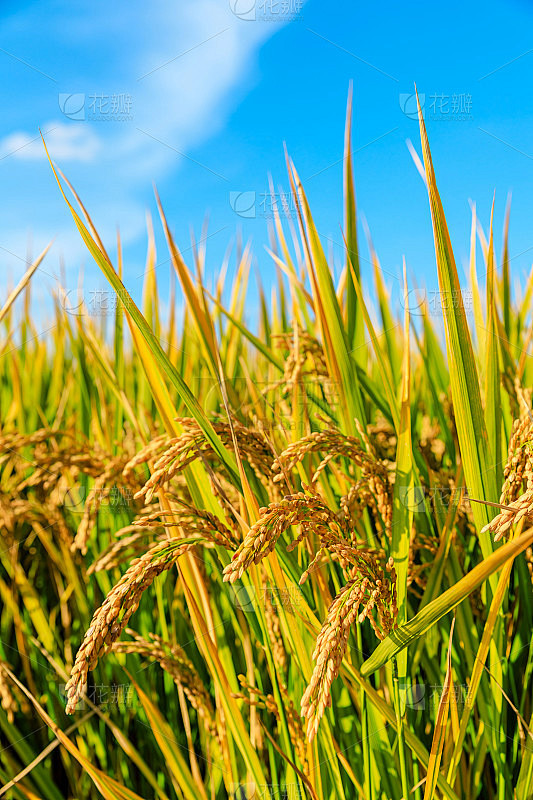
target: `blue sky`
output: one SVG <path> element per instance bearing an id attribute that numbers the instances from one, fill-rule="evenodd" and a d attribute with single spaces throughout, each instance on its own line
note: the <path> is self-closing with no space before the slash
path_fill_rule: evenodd
<path id="1" fill-rule="evenodd" d="M 523 281 L 533 261 L 533 160 L 531 87 L 533 83 L 533 2 L 447 3 L 445 15 L 438 5 L 414 2 L 369 4 L 289 0 L 197 0 L 190 2 L 69 3 L 51 0 L 46 2 L 4 2 L 0 55 L 3 95 L 0 141 L 1 209 L 0 252 L 6 273 L 16 279 L 23 273 L 28 253 L 36 254 L 53 238 L 54 244 L 34 282 L 36 296 L 44 299 L 54 286 L 63 260 L 68 287 L 75 287 L 82 267 L 86 293 L 104 284 L 80 241 L 45 160 L 37 130 L 42 129 L 52 156 L 78 190 L 111 253 L 118 224 L 125 245 L 125 282 L 137 299 L 140 295 L 146 248 L 146 210 L 153 214 L 158 246 L 158 274 L 163 290 L 168 282 L 169 264 L 154 203 L 153 184 L 157 186 L 178 244 L 190 261 L 190 230 L 199 238 L 208 213 L 207 270 L 214 276 L 237 233 L 253 244 L 254 260 L 267 286 L 273 278 L 272 263 L 264 248 L 268 241 L 265 197 L 270 173 L 276 186 L 288 191 L 283 152 L 284 141 L 304 182 L 320 235 L 341 264 L 343 130 L 348 83 L 353 80 L 355 173 L 359 211 L 365 216 L 391 287 L 397 291 L 403 255 L 412 278 L 431 292 L 437 281 L 426 191 L 405 142 L 410 139 L 420 153 L 417 121 L 411 118 L 414 81 L 425 98 L 425 116 L 438 180 L 459 267 L 466 262 L 470 225 L 470 200 L 475 202 L 482 222 L 487 227 L 494 190 L 496 194 L 496 244 L 499 249 L 506 196 L 512 190 L 510 247 L 514 279 Z M 361 230 L 363 281 L 371 279 Z"/>

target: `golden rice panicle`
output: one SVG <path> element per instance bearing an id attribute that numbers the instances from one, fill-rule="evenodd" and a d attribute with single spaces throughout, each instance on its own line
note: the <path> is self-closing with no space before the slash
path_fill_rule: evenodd
<path id="1" fill-rule="evenodd" d="M 168 438 L 164 433 L 154 438 L 146 445 L 137 452 L 124 466 L 122 474 L 124 478 L 129 478 L 134 472 L 137 467 L 150 461 L 159 456 L 168 443 Z"/>
<path id="2" fill-rule="evenodd" d="M 136 498 L 144 497 L 147 503 L 151 502 L 154 495 L 160 488 L 182 473 L 185 468 L 199 458 L 211 459 L 215 456 L 212 448 L 198 424 L 192 418 L 178 418 L 178 420 L 185 430 L 177 437 L 166 440 L 166 447 L 155 462 L 151 476 L 136 494 Z M 227 423 L 215 423 L 214 429 L 225 445 L 233 445 L 232 430 L 235 434 L 241 454 L 254 471 L 259 480 L 266 485 L 271 474 L 272 455 L 260 433 L 233 420 L 232 427 Z"/>
<path id="3" fill-rule="evenodd" d="M 315 432 L 291 444 L 277 457 L 272 466 L 275 473 L 274 481 L 279 482 L 310 453 L 321 452 L 326 454 L 316 469 L 312 477 L 312 483 L 316 484 L 320 477 L 331 461 L 340 457 L 348 459 L 361 469 L 362 476 L 358 484 L 363 491 L 367 489 L 367 503 L 374 512 L 381 527 L 386 531 L 390 529 L 392 518 L 392 493 L 387 465 L 377 457 L 368 436 L 360 425 L 357 426 L 362 440 L 351 436 L 347 436 L 331 428 Z"/>
<path id="4" fill-rule="evenodd" d="M 281 675 L 286 675 L 288 666 L 287 652 L 285 646 L 281 630 L 281 625 L 276 603 L 269 588 L 266 575 L 263 578 L 263 592 L 265 607 L 265 618 L 267 631 L 271 647 L 274 660 Z"/>
<path id="5" fill-rule="evenodd" d="M 518 499 L 510 503 L 508 508 L 504 509 L 489 523 L 481 529 L 482 534 L 488 531 L 494 534 L 494 541 L 499 541 L 503 536 L 508 535 L 509 530 L 513 524 L 518 524 L 522 518 L 532 516 L 533 514 L 533 480 L 529 479 L 528 483 L 530 486 Z"/>
<path id="6" fill-rule="evenodd" d="M 260 563 L 274 548 L 278 539 L 286 529 L 303 519 L 307 509 L 305 505 L 306 495 L 301 493 L 284 497 L 281 501 L 260 509 L 260 517 L 249 530 L 240 546 L 234 554 L 231 561 L 223 571 L 224 581 L 235 582 L 252 563 Z"/>
<path id="7" fill-rule="evenodd" d="M 363 431 L 363 435 L 366 436 L 371 443 L 371 450 L 380 460 L 393 462 L 396 460 L 397 440 L 397 436 L 395 428 L 378 412 L 375 423 L 367 425 L 367 432 Z M 362 426 L 356 419 L 356 426 L 360 435 Z"/>
<path id="8" fill-rule="evenodd" d="M 155 634 L 150 634 L 153 644 L 157 649 L 159 662 L 162 668 L 171 675 L 175 683 L 183 688 L 185 695 L 204 723 L 209 733 L 214 736 L 218 736 L 214 709 L 210 695 L 192 662 L 180 646 L 165 641 Z"/>
<path id="9" fill-rule="evenodd" d="M 533 453 L 533 422 L 528 413 L 514 421 L 512 434 L 509 441 L 508 456 L 504 469 L 504 480 L 500 500 L 500 504 L 508 504 L 519 497 L 523 483 L 531 476 L 531 460 Z"/>
<path id="10" fill-rule="evenodd" d="M 290 739 L 301 762 L 304 766 L 304 770 L 307 770 L 305 737 L 301 717 L 298 713 L 291 698 L 286 684 L 280 680 L 279 685 L 280 694 L 283 701 L 283 709 L 287 724 Z M 249 682 L 243 674 L 238 676 L 239 682 L 244 692 L 231 694 L 235 698 L 241 700 L 249 706 L 265 709 L 274 716 L 278 723 L 280 719 L 280 709 L 277 701 L 271 693 L 265 693 Z"/>
<path id="11" fill-rule="evenodd" d="M 73 714 L 80 696 L 84 693 L 87 683 L 88 672 L 96 667 L 98 660 L 116 641 L 138 607 L 142 594 L 152 583 L 156 577 L 173 566 L 178 558 L 197 544 L 178 539 L 171 539 L 155 545 L 141 557 L 134 560 L 129 568 L 94 614 L 89 628 L 78 651 L 75 662 L 65 689 L 67 697 L 66 714 Z"/>
<path id="12" fill-rule="evenodd" d="M 379 639 L 383 639 L 396 624 L 397 615 L 396 594 L 396 575 L 392 559 L 388 560 L 384 571 L 375 559 L 367 558 L 366 575 L 362 571 L 343 587 L 330 606 L 327 617 L 318 636 L 312 658 L 316 663 L 308 686 L 301 700 L 301 713 L 307 720 L 307 740 L 312 741 L 317 732 L 320 721 L 327 707 L 331 706 L 331 686 L 339 671 L 347 647 L 351 626 L 356 619 L 360 622 L 367 618 Z M 374 608 L 377 613 L 378 621 L 373 617 Z"/>
<path id="13" fill-rule="evenodd" d="M 157 510 L 151 513 L 142 515 L 136 520 L 139 526 L 156 529 L 160 527 L 168 528 L 179 527 L 183 534 L 187 536 L 200 535 L 218 545 L 228 549 L 234 549 L 237 543 L 234 530 L 226 525 L 214 514 L 206 510 L 198 509 L 180 499 L 179 506 L 175 506 L 169 510 Z"/>
<path id="14" fill-rule="evenodd" d="M 533 547 L 528 547 L 524 554 L 529 574 L 532 584 L 533 584 Z"/>
<path id="15" fill-rule="evenodd" d="M 281 501 L 270 504 L 267 508 L 260 509 L 260 517 L 249 530 L 240 546 L 234 554 L 231 562 L 224 570 L 224 581 L 233 582 L 240 578 L 245 570 L 253 563 L 258 564 L 273 550 L 280 536 L 291 526 L 302 525 L 302 532 L 287 548 L 291 550 L 312 531 L 327 542 L 338 542 L 349 538 L 343 529 L 344 519 L 336 516 L 318 495 L 301 492 L 285 496 Z"/>
<path id="16" fill-rule="evenodd" d="M 110 544 L 89 567 L 87 571 L 88 575 L 98 572 L 109 570 L 118 567 L 126 561 L 141 555 L 145 552 L 148 545 L 153 543 L 147 541 L 150 531 L 139 529 L 132 525 L 133 532 L 129 535 L 125 535 Z M 164 534 L 160 534 L 156 537 L 156 541 L 163 541 L 169 538 Z"/>
<path id="17" fill-rule="evenodd" d="M 185 652 L 179 645 L 173 644 L 152 633 L 148 641 L 131 629 L 127 629 L 127 634 L 133 638 L 129 641 L 114 642 L 113 652 L 127 654 L 136 654 L 144 658 L 155 660 L 163 670 L 171 676 L 177 686 L 181 687 L 190 703 L 202 720 L 207 732 L 215 738 L 218 734 L 215 717 L 215 713 L 210 695 L 192 662 L 187 656 Z"/>
<path id="18" fill-rule="evenodd" d="M 300 761 L 304 767 L 304 771 L 307 775 L 309 765 L 307 761 L 305 735 L 301 717 L 296 708 L 285 683 L 280 682 L 280 693 L 283 699 L 284 709 L 290 738 Z"/>
<path id="19" fill-rule="evenodd" d="M 7 717 L 8 722 L 12 723 L 14 719 L 14 716 L 18 709 L 18 705 L 11 689 L 11 686 L 4 668 L 4 664 L 0 661 L 0 704 Z"/>
<path id="20" fill-rule="evenodd" d="M 489 531 L 494 534 L 494 540 L 497 541 L 507 534 L 513 524 L 517 524 L 522 518 L 533 515 L 533 421 L 526 411 L 521 418 L 514 421 L 512 434 L 509 441 L 508 456 L 504 471 L 504 482 L 500 499 L 500 504 L 509 506 L 495 516 L 492 521 L 483 528 L 481 534 Z M 520 493 L 525 484 L 525 490 Z"/>
<path id="21" fill-rule="evenodd" d="M 307 378 L 310 385 L 317 384 L 324 393 L 327 402 L 330 407 L 335 407 L 338 400 L 335 394 L 335 383 L 330 379 L 323 349 L 318 340 L 302 329 L 295 322 L 293 332 L 274 334 L 272 338 L 277 347 L 290 351 L 284 360 L 284 371 L 283 378 L 276 382 L 274 386 L 281 387 L 286 396 L 287 403 L 295 386 L 301 381 L 303 376 Z"/>
<path id="22" fill-rule="evenodd" d="M 326 708 L 331 705 L 331 686 L 338 673 L 347 645 L 351 626 L 357 616 L 359 606 L 365 595 L 368 579 L 361 581 L 354 579 L 347 584 L 335 598 L 328 611 L 327 618 L 318 636 L 315 649 L 312 657 L 316 662 L 310 682 L 301 700 L 301 714 L 307 721 L 307 739 L 311 742 L 317 732 L 319 723 Z"/>
<path id="23" fill-rule="evenodd" d="M 249 706 L 255 706 L 259 708 L 264 708 L 274 715 L 278 722 L 280 718 L 280 714 L 277 702 L 272 694 L 263 692 L 257 687 L 251 684 L 243 674 L 239 674 L 238 679 L 240 684 L 245 693 L 233 693 L 232 696 L 243 701 Z"/>
<path id="24" fill-rule="evenodd" d="M 113 458 L 96 478 L 86 500 L 84 512 L 71 548 L 73 552 L 79 550 L 84 556 L 87 552 L 87 543 L 101 505 L 118 505 L 123 506 L 130 505 L 138 488 L 138 483 L 133 475 L 129 475 L 128 486 L 123 478 L 124 458 Z M 122 480 L 121 486 L 116 482 Z"/>
<path id="25" fill-rule="evenodd" d="M 369 460 L 369 456 L 362 447 L 360 442 L 357 438 L 345 435 L 329 427 L 329 429 L 318 431 L 290 444 L 273 462 L 272 469 L 277 474 L 274 480 L 279 482 L 283 477 L 283 471 L 291 470 L 310 453 L 321 451 L 328 452 L 328 461 L 335 457 L 343 456 L 352 460 L 359 466 L 363 466 L 364 462 Z"/>
<path id="26" fill-rule="evenodd" d="M 377 506 L 368 485 L 368 483 L 363 477 L 351 486 L 348 492 L 340 498 L 340 507 L 345 517 L 352 525 L 361 518 L 366 508 L 377 513 Z"/>

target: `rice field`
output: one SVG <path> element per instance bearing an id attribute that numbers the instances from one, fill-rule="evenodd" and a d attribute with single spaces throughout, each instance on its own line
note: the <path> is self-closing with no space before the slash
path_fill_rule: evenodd
<path id="1" fill-rule="evenodd" d="M 469 286 L 460 283 L 422 115 L 420 172 L 427 186 L 440 298 L 438 315 L 403 273 L 402 304 L 391 304 L 386 276 L 370 241 L 371 265 L 361 264 L 351 148 L 351 103 L 349 99 L 344 154 L 344 270 L 336 281 L 295 166 L 287 159 L 288 182 L 298 205 L 295 219 L 274 204 L 271 255 L 278 281 L 259 288 L 258 313 L 249 314 L 251 250 L 241 250 L 230 288 L 225 264 L 211 283 L 201 242 L 186 261 L 172 238 L 164 210 L 159 210 L 175 281 L 168 317 L 161 314 L 153 233 L 148 229 L 148 255 L 141 307 L 129 295 L 120 253 L 114 264 L 79 197 L 50 162 L 79 233 L 114 294 L 111 335 L 82 302 L 70 313 L 65 292 L 56 292 L 51 334 L 43 337 L 31 315 L 32 277 L 47 256 L 39 257 L 15 291 L 2 299 L 0 502 L 2 529 L 0 580 L 0 797 L 52 800 L 71 798 L 190 800 L 309 798 L 316 800 L 524 799 L 533 797 L 532 617 L 533 531 L 532 274 L 520 292 L 511 291 L 507 213 L 502 257 L 495 254 L 493 225 L 486 230 L 472 211 Z M 374 282 L 362 287 L 361 268 Z"/>

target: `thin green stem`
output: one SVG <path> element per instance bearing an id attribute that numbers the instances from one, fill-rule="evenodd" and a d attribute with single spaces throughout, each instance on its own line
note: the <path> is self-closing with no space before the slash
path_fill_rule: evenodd
<path id="1" fill-rule="evenodd" d="M 397 659 L 393 658 L 392 662 L 393 674 L 394 703 L 395 705 L 399 754 L 403 800 L 408 800 L 409 793 L 405 753 L 405 745 L 403 733 L 403 717 L 401 713 Z"/>
<path id="2" fill-rule="evenodd" d="M 368 716 L 367 702 L 366 693 L 363 687 L 361 687 L 361 730 L 364 774 L 364 784 L 365 796 L 371 800 L 375 800 L 375 794 L 372 780 L 371 761 L 371 755 L 369 743 Z M 359 669 L 362 650 L 362 633 L 360 623 L 357 623 L 356 629 L 358 653 L 357 660 Z"/>

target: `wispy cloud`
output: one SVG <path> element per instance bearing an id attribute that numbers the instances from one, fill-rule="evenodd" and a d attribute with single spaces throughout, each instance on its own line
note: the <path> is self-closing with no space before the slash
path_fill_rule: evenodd
<path id="1" fill-rule="evenodd" d="M 19 241 L 27 235 L 28 219 L 35 231 L 50 230 L 47 239 L 58 233 L 56 250 L 63 242 L 72 257 L 71 236 L 57 227 L 52 208 L 14 178 L 18 170 L 45 157 L 38 129 L 42 129 L 53 160 L 68 167 L 68 173 L 91 211 L 95 209 L 111 234 L 119 221 L 125 242 L 144 239 L 144 225 L 139 225 L 153 182 L 169 176 L 185 162 L 224 179 L 223 171 L 194 154 L 199 146 L 222 129 L 229 115 L 256 79 L 256 57 L 261 44 L 280 29 L 282 23 L 264 24 L 241 20 L 232 11 L 231 4 L 214 0 L 197 0 L 193 5 L 160 0 L 151 4 L 135 0 L 129 3 L 127 16 L 101 0 L 84 7 L 57 0 L 44 13 L 33 4 L 7 22 L 6 49 L 19 58 L 4 56 L 26 101 L 20 107 L 20 120 L 11 119 L 11 130 L 0 131 L 0 165 L 16 189 L 0 205 L 19 222 L 9 229 L 7 239 Z M 27 31 L 39 31 L 39 63 L 30 70 L 32 42 Z M 55 218 L 67 225 L 59 196 Z M 19 204 L 18 216 L 12 205 Z"/>
<path id="2" fill-rule="evenodd" d="M 60 161 L 67 161 L 88 162 L 93 160 L 101 148 L 101 141 L 94 131 L 84 125 L 70 125 L 57 121 L 46 123 L 43 129 L 49 151 L 53 159 Z M 46 157 L 40 136 L 33 136 L 25 132 L 15 132 L 0 140 L 0 158 L 11 156 L 15 159 L 30 160 L 38 160 Z"/>

